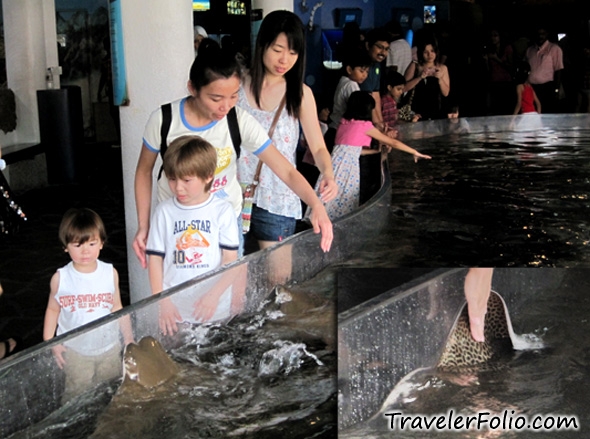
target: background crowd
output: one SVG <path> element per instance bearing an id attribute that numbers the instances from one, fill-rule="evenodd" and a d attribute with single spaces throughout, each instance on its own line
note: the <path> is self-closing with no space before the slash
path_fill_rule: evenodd
<path id="1" fill-rule="evenodd" d="M 479 37 L 466 40 L 463 32 L 444 21 L 426 25 L 414 32 L 403 29 L 398 22 L 391 22 L 379 29 L 362 30 L 354 23 L 348 23 L 344 29 L 344 38 L 338 50 L 346 65 L 346 55 L 354 52 L 355 48 L 360 48 L 372 55 L 371 71 L 381 71 L 380 96 L 387 95 L 386 71 L 394 70 L 404 75 L 406 82 L 404 94 L 400 101 L 402 106 L 411 99 L 417 113 L 424 112 L 422 119 L 439 119 L 460 111 L 461 116 L 471 117 L 516 114 L 517 86 L 521 83 L 523 70 L 528 73 L 527 77 L 541 104 L 541 113 L 585 113 L 590 111 L 590 33 L 586 22 L 575 26 L 575 20 L 565 33 L 557 33 L 562 30 L 547 20 L 542 22 L 532 20 L 517 29 L 506 29 L 500 23 L 488 25 L 480 31 Z M 388 32 L 386 44 L 370 40 L 372 34 Z M 323 93 L 331 98 L 338 84 L 331 81 Z"/>

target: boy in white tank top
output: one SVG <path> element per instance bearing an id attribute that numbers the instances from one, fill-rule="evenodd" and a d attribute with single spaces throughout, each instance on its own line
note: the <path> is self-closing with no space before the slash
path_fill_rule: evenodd
<path id="1" fill-rule="evenodd" d="M 100 252 L 106 239 L 106 234 L 104 224 L 98 214 L 89 209 L 70 209 L 65 214 L 59 227 L 59 238 L 72 260 L 54 274 L 50 282 L 50 294 L 45 316 L 43 335 L 44 340 L 48 340 L 116 311 L 122 309 L 117 271 L 113 266 L 98 259 Z M 65 371 L 66 379 L 62 403 L 97 384 L 121 375 L 121 348 L 119 336 L 119 328 L 122 332 L 125 345 L 134 341 L 129 317 L 121 319 L 121 329 L 116 321 L 74 338 L 52 348 L 58 366 Z"/>

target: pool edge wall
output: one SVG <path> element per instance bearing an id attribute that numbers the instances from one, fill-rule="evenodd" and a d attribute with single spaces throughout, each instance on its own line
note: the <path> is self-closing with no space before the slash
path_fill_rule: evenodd
<path id="1" fill-rule="evenodd" d="M 268 249 L 256 252 L 229 265 L 160 293 L 137 302 L 117 312 L 63 335 L 20 352 L 0 362 L 0 437 L 6 437 L 39 422 L 68 401 L 62 401 L 64 373 L 56 366 L 51 349 L 58 344 L 70 342 L 89 335 L 100 337 L 108 324 L 117 330 L 121 319 L 130 317 L 133 325 L 135 341 L 149 334 L 162 342 L 163 338 L 158 329 L 158 308 L 159 302 L 173 295 L 187 295 L 206 291 L 212 285 L 222 281 L 225 275 L 231 277 L 246 272 L 247 284 L 243 308 L 240 314 L 255 313 L 261 302 L 270 295 L 276 284 L 268 277 L 269 265 L 290 250 L 292 257 L 291 273 L 284 283 L 298 283 L 311 278 L 327 267 L 344 261 L 368 240 L 376 239 L 388 223 L 391 198 L 391 183 L 387 161 L 383 160 L 374 163 L 381 168 L 374 171 L 381 174 L 382 183 L 376 194 L 358 210 L 334 222 L 334 240 L 331 251 L 325 254 L 319 247 L 321 236 L 310 230 L 299 233 Z M 85 389 L 90 391 L 103 383 L 98 383 Z"/>

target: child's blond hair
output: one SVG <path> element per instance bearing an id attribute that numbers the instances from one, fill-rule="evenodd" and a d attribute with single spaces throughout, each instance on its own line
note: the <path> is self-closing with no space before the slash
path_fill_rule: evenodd
<path id="1" fill-rule="evenodd" d="M 217 165 L 217 154 L 215 149 L 209 142 L 198 136 L 186 135 L 178 138 L 171 142 L 164 155 L 164 159 L 163 168 L 167 178 L 181 178 L 191 176 L 206 180 L 214 176 Z M 210 190 L 212 183 L 212 179 L 205 187 L 206 192 Z"/>

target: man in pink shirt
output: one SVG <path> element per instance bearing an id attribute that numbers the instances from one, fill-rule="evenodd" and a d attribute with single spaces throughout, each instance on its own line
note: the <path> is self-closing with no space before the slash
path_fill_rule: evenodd
<path id="1" fill-rule="evenodd" d="M 555 113 L 557 110 L 557 102 L 561 81 L 561 71 L 564 67 L 563 62 L 563 54 L 561 48 L 556 44 L 549 41 L 546 28 L 540 27 L 537 33 L 537 39 L 536 43 L 528 48 L 525 55 L 530 67 L 529 81 L 533 87 L 540 101 L 544 113 Z"/>

